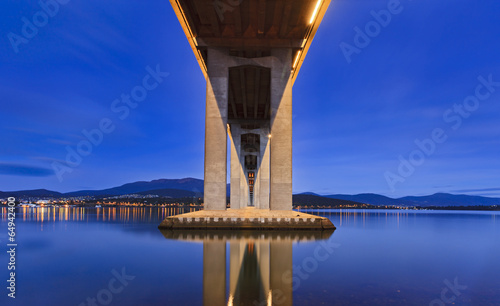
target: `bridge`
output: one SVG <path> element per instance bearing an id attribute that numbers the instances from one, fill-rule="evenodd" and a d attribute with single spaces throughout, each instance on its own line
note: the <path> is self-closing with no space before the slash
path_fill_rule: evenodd
<path id="1" fill-rule="evenodd" d="M 172 0 L 171 4 L 184 31 L 192 50 L 207 81 L 206 93 L 205 153 L 204 186 L 204 206 L 206 211 L 225 211 L 227 199 L 227 141 L 230 140 L 230 210 L 234 211 L 251 208 L 255 210 L 282 212 L 285 219 L 292 210 L 292 88 L 318 28 L 332 0 Z"/>

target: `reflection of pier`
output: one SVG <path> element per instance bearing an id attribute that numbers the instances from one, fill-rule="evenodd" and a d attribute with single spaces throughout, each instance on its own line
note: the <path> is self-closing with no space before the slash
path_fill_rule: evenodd
<path id="1" fill-rule="evenodd" d="M 198 242 L 203 242 L 203 297 L 204 305 L 258 305 L 293 305 L 292 286 L 292 244 L 299 241 L 303 242 L 327 239 L 332 235 L 333 231 L 264 231 L 242 231 L 238 232 L 220 231 L 174 231 L 162 230 L 162 234 L 168 239 Z M 226 268 L 229 268 L 229 289 L 228 296 L 226 296 Z M 226 261 L 227 245 L 229 249 L 229 267 Z"/>

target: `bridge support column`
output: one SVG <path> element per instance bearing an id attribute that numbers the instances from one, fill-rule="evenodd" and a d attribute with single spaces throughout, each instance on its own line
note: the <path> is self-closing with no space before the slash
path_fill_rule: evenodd
<path id="1" fill-rule="evenodd" d="M 263 136 L 261 128 L 260 134 L 261 146 L 258 154 L 259 166 L 256 170 L 254 200 L 257 208 L 276 210 L 292 210 L 292 88 L 293 84 L 291 76 L 292 66 L 292 49 L 273 49 L 270 57 L 254 60 L 229 56 L 227 49 L 207 48 L 207 65 L 208 69 L 207 88 L 205 149 L 205 210 L 226 210 L 227 142 L 229 68 L 248 63 L 271 69 L 270 100 L 270 137 Z M 241 149 L 240 137 L 243 132 L 240 127 L 238 131 L 240 136 L 233 135 L 232 142 L 231 173 L 231 208 L 245 208 L 249 202 L 248 185 L 246 173 L 241 166 L 245 164 Z M 240 170 L 236 169 L 236 156 L 239 160 Z"/>
<path id="2" fill-rule="evenodd" d="M 259 169 L 256 180 L 256 193 L 257 197 L 256 208 L 263 209 L 270 209 L 270 201 L 269 197 L 270 189 L 270 153 L 269 132 L 269 128 L 261 128 L 260 133 L 260 154 Z"/>
<path id="3" fill-rule="evenodd" d="M 215 49 L 208 48 L 208 72 L 206 98 L 206 111 L 205 144 L 204 199 L 204 205 L 206 210 L 226 210 L 226 201 L 227 193 L 226 189 L 227 167 L 227 116 L 228 94 L 228 75 L 227 56 L 223 51 Z"/>
<path id="4" fill-rule="evenodd" d="M 272 54 L 273 60 L 271 74 L 271 131 L 270 146 L 271 150 L 270 155 L 270 210 L 292 210 L 292 88 L 293 84 L 290 76 L 292 68 L 292 51 L 289 49 L 273 49 Z"/>
<path id="5" fill-rule="evenodd" d="M 239 209 L 244 207 L 247 201 L 243 201 L 244 191 L 242 181 L 245 180 L 245 174 L 242 167 L 241 158 L 241 129 L 240 125 L 232 124 L 229 134 L 229 137 L 231 141 L 231 147 L 230 166 L 231 170 L 230 177 L 230 203 L 231 209 Z"/>

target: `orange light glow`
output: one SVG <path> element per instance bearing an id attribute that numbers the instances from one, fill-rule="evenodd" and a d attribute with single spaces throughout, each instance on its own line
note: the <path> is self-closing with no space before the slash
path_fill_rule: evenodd
<path id="1" fill-rule="evenodd" d="M 312 24 L 314 21 L 318 13 L 320 5 L 322 1 L 323 0 L 318 0 L 318 1 L 315 8 L 313 13 L 312 15 L 309 23 Z"/>
<path id="2" fill-rule="evenodd" d="M 293 65 L 293 69 L 297 68 L 296 67 L 301 54 L 301 50 L 299 50 L 297 54 L 296 58 Z"/>

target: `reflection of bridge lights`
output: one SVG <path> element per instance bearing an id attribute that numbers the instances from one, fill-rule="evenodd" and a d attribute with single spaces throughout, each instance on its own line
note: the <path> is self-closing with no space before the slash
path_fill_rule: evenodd
<path id="1" fill-rule="evenodd" d="M 254 253 L 254 249 L 255 245 L 254 242 L 249 242 L 248 245 L 248 252 L 249 254 L 253 254 Z"/>

